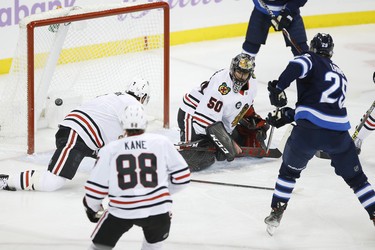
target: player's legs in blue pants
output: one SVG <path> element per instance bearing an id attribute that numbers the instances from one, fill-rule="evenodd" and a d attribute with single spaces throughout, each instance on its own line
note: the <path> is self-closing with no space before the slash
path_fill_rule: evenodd
<path id="1" fill-rule="evenodd" d="M 317 150 L 322 150 L 328 153 L 331 158 L 331 166 L 333 166 L 337 175 L 341 176 L 348 185 L 352 188 L 360 202 L 369 214 L 371 219 L 374 219 L 375 214 L 375 192 L 367 180 L 367 176 L 363 173 L 361 165 L 352 140 L 348 131 L 337 131 L 322 129 L 305 120 L 299 120 L 293 130 L 286 144 L 283 155 L 283 161 L 279 171 L 279 175 L 276 183 L 271 205 L 272 208 L 276 208 L 278 203 L 288 203 L 296 181 L 300 176 L 301 171 L 306 168 L 309 161 L 314 155 Z"/>

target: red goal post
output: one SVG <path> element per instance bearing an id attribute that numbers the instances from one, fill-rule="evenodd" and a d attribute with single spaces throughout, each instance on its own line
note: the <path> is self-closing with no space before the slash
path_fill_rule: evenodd
<path id="1" fill-rule="evenodd" d="M 123 92 L 133 77 L 142 76 L 151 82 L 150 101 L 146 108 L 148 114 L 152 114 L 152 119 L 161 123 L 163 127 L 169 127 L 169 36 L 170 22 L 169 6 L 165 1 L 145 4 L 101 6 L 93 6 L 80 8 L 60 9 L 27 17 L 20 25 L 20 36 L 17 48 L 17 54 L 14 58 L 10 74 L 10 81 L 12 85 L 3 90 L 3 105 L 11 104 L 8 108 L 0 107 L 0 112 L 4 114 L 0 121 L 0 145 L 14 144 L 25 145 L 22 138 L 26 136 L 27 154 L 35 153 L 36 132 L 44 126 L 48 127 L 57 126 L 56 119 L 57 114 L 67 112 L 76 105 L 85 100 L 101 95 L 113 92 Z M 55 105 L 56 98 L 60 98 L 64 101 L 62 107 Z"/>

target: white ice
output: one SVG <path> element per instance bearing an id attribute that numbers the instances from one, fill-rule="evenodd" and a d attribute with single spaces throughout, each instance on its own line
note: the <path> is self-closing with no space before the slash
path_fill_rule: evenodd
<path id="1" fill-rule="evenodd" d="M 173 219 L 169 238 L 165 241 L 164 250 L 192 250 L 280 249 L 329 250 L 375 250 L 375 229 L 367 214 L 351 190 L 340 177 L 336 176 L 328 160 L 313 158 L 299 180 L 283 219 L 272 238 L 265 231 L 264 217 L 269 214 L 272 191 L 247 188 L 192 183 L 188 189 L 174 196 Z M 86 171 L 80 171 L 75 178 L 59 191 L 51 193 L 17 191 L 17 192 L 0 191 L 0 249 L 26 250 L 55 249 L 86 249 L 90 242 L 90 235 L 96 225 L 87 220 L 82 204 L 83 185 L 88 175 Z M 362 25 L 358 26 L 312 29 L 307 31 L 310 40 L 316 32 L 326 32 L 332 34 L 335 44 L 335 52 L 333 59 L 345 73 L 349 81 L 348 93 L 346 102 L 352 126 L 351 132 L 374 100 L 375 88 L 372 77 L 375 67 L 375 25 Z M 214 71 L 229 66 L 231 58 L 241 51 L 243 37 L 175 46 L 171 48 L 171 129 L 163 132 L 176 142 L 178 137 L 176 126 L 176 113 L 182 95 L 192 87 L 209 78 Z M 268 187 L 273 187 L 282 159 L 257 159 L 241 158 L 229 163 L 216 163 L 206 171 L 191 174 L 194 179 Z M 256 110 L 264 117 L 271 109 L 265 84 L 270 80 L 276 79 L 291 58 L 291 52 L 285 47 L 281 33 L 271 33 L 266 45 L 262 47 L 256 59 L 256 73 L 259 83 L 259 91 L 255 103 Z M 28 169 L 45 169 L 50 153 L 29 157 L 3 158 L 0 162 L 0 173 L 6 173 Z M 360 157 L 365 172 L 375 188 L 375 158 L 373 154 L 375 146 L 375 135 L 370 135 L 364 143 Z M 122 237 L 115 249 L 140 249 L 142 238 L 142 231 L 138 228 L 133 228 Z M 277 147 L 283 135 L 285 129 L 281 128 L 275 131 L 272 147 Z M 294 85 L 287 92 L 290 103 L 294 103 L 296 94 Z M 40 140 L 53 141 L 53 138 L 40 138 Z"/>

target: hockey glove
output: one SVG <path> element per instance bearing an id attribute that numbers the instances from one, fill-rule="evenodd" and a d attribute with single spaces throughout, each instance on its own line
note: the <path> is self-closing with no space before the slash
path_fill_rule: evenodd
<path id="1" fill-rule="evenodd" d="M 271 23 L 276 32 L 277 31 L 280 31 L 284 29 L 284 28 L 287 29 L 290 25 L 292 23 L 293 19 L 291 12 L 287 9 L 285 9 L 280 12 L 280 14 L 276 17 L 276 21 L 275 19 L 271 21 Z"/>
<path id="2" fill-rule="evenodd" d="M 270 98 L 271 105 L 273 105 L 277 107 L 282 107 L 286 105 L 287 103 L 287 98 L 285 92 L 279 88 L 277 86 L 278 81 L 276 80 L 273 81 L 268 83 L 269 98 Z"/>
<path id="3" fill-rule="evenodd" d="M 256 131 L 256 136 L 259 141 L 262 141 L 266 139 L 267 135 L 267 131 L 269 128 L 270 127 L 266 121 L 267 120 L 262 119 L 258 114 L 254 114 L 254 115 L 247 117 L 242 118 L 239 123 L 241 125 L 247 129 L 251 131 Z"/>
<path id="4" fill-rule="evenodd" d="M 103 207 L 101 205 L 101 209 L 97 212 L 93 211 L 88 205 L 86 201 L 85 196 L 83 199 L 83 203 L 85 210 L 86 213 L 89 220 L 94 223 L 97 223 L 101 217 L 103 215 L 104 211 Z"/>
<path id="5" fill-rule="evenodd" d="M 269 113 L 266 119 L 266 120 L 270 125 L 275 127 L 278 128 L 283 126 L 294 121 L 294 117 L 295 113 L 294 109 L 292 109 L 288 107 L 286 107 L 279 109 L 277 112 L 275 111 Z"/>

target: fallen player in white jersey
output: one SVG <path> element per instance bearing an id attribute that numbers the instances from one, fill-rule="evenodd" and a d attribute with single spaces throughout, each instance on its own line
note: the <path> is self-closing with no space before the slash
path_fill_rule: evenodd
<path id="1" fill-rule="evenodd" d="M 125 93 L 113 93 L 97 97 L 84 103 L 69 113 L 59 125 L 59 128 L 56 134 L 56 149 L 48 165 L 47 169 L 43 171 L 33 170 L 29 170 L 10 175 L 4 174 L 0 174 L 0 189 L 13 191 L 20 190 L 53 191 L 57 190 L 64 186 L 67 180 L 73 179 L 78 169 L 80 164 L 85 157 L 96 158 L 97 151 L 105 145 L 114 140 L 117 140 L 123 131 L 120 121 L 120 116 L 125 108 L 130 105 L 140 103 L 147 105 L 149 98 L 149 82 L 141 78 L 134 78 L 126 88 Z"/>

